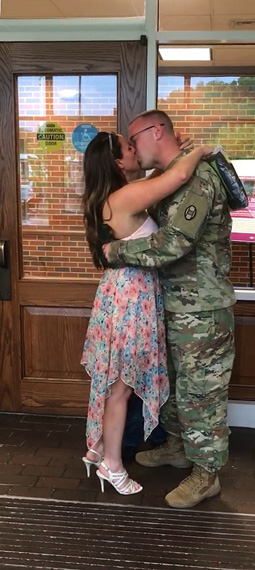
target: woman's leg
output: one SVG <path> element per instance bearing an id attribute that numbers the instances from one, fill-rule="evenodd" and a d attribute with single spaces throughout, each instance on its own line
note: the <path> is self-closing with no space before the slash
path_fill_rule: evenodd
<path id="1" fill-rule="evenodd" d="M 122 442 L 126 418 L 128 401 L 132 393 L 132 388 L 128 386 L 120 380 L 119 380 L 111 386 L 111 395 L 106 399 L 105 404 L 103 427 L 104 455 L 104 461 L 111 471 L 115 472 L 123 470 L 121 455 Z"/>
<path id="2" fill-rule="evenodd" d="M 100 455 L 104 457 L 108 467 L 113 471 L 120 471 L 123 467 L 121 456 L 122 441 L 126 419 L 128 401 L 133 391 L 130 387 L 120 380 L 119 380 L 111 386 L 111 395 L 105 399 L 105 404 L 103 420 L 103 433 L 101 437 L 93 446 L 93 450 L 97 451 Z M 86 457 L 94 462 L 96 458 L 93 451 L 87 450 Z"/>
<path id="3" fill-rule="evenodd" d="M 88 449 L 88 450 L 85 454 L 88 459 L 94 462 L 96 462 L 99 458 L 99 456 L 94 453 L 93 452 L 94 449 L 102 458 L 104 456 L 104 452 L 103 437 L 101 436 L 99 440 L 93 445 L 92 449 Z"/>
<path id="4" fill-rule="evenodd" d="M 123 436 L 127 412 L 128 399 L 132 393 L 132 389 L 120 380 L 119 380 L 111 386 L 111 396 L 105 402 L 105 407 L 103 425 L 104 457 L 104 461 L 99 465 L 99 470 L 104 477 L 109 480 L 111 479 L 111 483 L 120 494 L 123 490 L 124 494 L 140 492 L 142 488 L 137 482 L 130 480 L 123 466 L 121 454 Z"/>

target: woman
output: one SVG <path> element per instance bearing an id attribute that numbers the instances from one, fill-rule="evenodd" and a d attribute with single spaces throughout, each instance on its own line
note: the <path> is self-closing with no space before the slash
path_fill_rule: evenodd
<path id="1" fill-rule="evenodd" d="M 157 272 L 133 267 L 111 268 L 104 258 L 102 252 L 102 245 L 114 239 L 130 239 L 149 235 L 159 229 L 145 210 L 176 190 L 189 179 L 198 161 L 212 150 L 207 147 L 197 148 L 181 159 L 170 170 L 158 177 L 127 184 L 126 173 L 137 170 L 138 166 L 134 150 L 122 136 L 111 133 L 101 132 L 89 144 L 84 157 L 85 190 L 83 198 L 86 235 L 95 267 L 105 270 L 98 287 L 85 342 L 82 362 L 92 379 L 87 424 L 87 440 L 88 452 L 83 459 L 89 477 L 91 464 L 96 465 L 103 492 L 105 479 L 121 494 L 133 494 L 142 491 L 141 485 L 130 479 L 122 464 L 121 449 L 128 400 L 133 390 L 143 400 L 144 434 L 146 439 L 158 423 L 160 407 L 167 401 L 169 394 L 169 383 L 167 375 L 163 302 Z"/>

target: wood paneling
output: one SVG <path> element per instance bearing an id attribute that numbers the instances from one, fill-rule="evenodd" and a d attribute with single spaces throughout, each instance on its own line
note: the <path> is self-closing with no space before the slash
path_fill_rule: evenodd
<path id="1" fill-rule="evenodd" d="M 36 74 L 48 74 L 61 73 L 65 74 L 90 73 L 116 73 L 121 70 L 120 47 L 120 43 L 114 42 L 48 42 L 42 43 L 30 42 L 25 44 L 17 43 L 11 45 L 13 73 Z M 138 42 L 129 42 L 133 45 Z"/>
<path id="2" fill-rule="evenodd" d="M 32 306 L 43 306 L 48 305 L 50 298 L 50 306 L 65 307 L 82 307 L 91 308 L 93 303 L 97 286 L 97 282 L 88 282 L 84 281 L 78 282 L 66 282 L 62 281 L 54 282 L 43 280 L 32 281 L 24 279 L 19 282 L 19 299 L 21 305 Z"/>
<path id="3" fill-rule="evenodd" d="M 235 335 L 236 355 L 230 385 L 230 390 L 229 394 L 231 399 L 250 400 L 255 400 L 255 368 L 254 363 L 255 329 L 255 303 L 248 303 L 240 301 L 235 305 Z"/>
<path id="4" fill-rule="evenodd" d="M 24 307 L 21 321 L 21 325 L 23 333 L 23 344 L 22 348 L 24 377 L 38 377 L 70 379 L 83 379 L 85 375 L 84 370 L 80 363 L 84 339 L 88 324 L 90 315 L 90 310 L 86 309 L 41 307 Z"/>
<path id="5" fill-rule="evenodd" d="M 2 45 L 0 51 L 0 172 L 0 239 L 8 239 L 10 246 L 10 259 L 12 268 L 11 279 L 11 301 L 0 301 L 0 401 L 2 405 L 2 409 L 15 410 L 20 407 L 19 386 L 19 376 L 20 348 L 18 340 L 19 330 L 17 284 L 18 262 L 18 246 L 17 205 L 17 192 L 14 127 L 14 104 L 13 81 L 11 71 L 11 51 L 9 45 Z"/>
<path id="6" fill-rule="evenodd" d="M 20 392 L 21 390 L 22 411 L 26 412 L 46 414 L 80 415 L 85 417 L 87 410 L 90 387 L 90 382 L 88 379 L 82 382 L 76 382 L 74 387 L 73 381 L 65 381 L 47 378 L 48 379 L 28 379 L 24 378 L 21 383 Z"/>

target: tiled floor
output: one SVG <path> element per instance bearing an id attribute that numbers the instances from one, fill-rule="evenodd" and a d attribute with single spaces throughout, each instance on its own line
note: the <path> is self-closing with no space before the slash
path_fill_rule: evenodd
<path id="1" fill-rule="evenodd" d="M 7 414 L 0 414 L 0 494 L 28 497 L 50 498 L 81 501 L 144 505 L 149 506 L 164 506 L 164 495 L 175 487 L 189 472 L 188 470 L 178 470 L 167 466 L 153 469 L 141 467 L 133 461 L 126 464 L 129 473 L 143 485 L 144 489 L 142 493 L 129 497 L 120 496 L 107 484 L 105 494 L 100 493 L 99 482 L 93 470 L 92 476 L 88 479 L 81 458 L 84 451 L 84 420 L 79 418 L 53 417 Z M 220 477 L 222 490 L 218 497 L 206 500 L 195 508 L 199 510 L 255 514 L 255 430 L 234 428 L 230 437 L 230 458 L 227 466 L 222 469 Z"/>

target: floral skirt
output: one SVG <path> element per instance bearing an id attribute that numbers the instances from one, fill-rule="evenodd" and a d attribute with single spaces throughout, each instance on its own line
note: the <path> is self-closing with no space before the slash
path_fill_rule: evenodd
<path id="1" fill-rule="evenodd" d="M 169 382 L 167 374 L 167 367 L 163 299 L 157 272 L 134 267 L 126 267 L 115 269 L 107 269 L 104 273 L 98 287 L 86 336 L 81 362 L 91 378 L 91 387 L 87 421 L 87 444 L 90 449 L 100 438 L 102 434 L 105 399 L 111 395 L 111 385 L 120 379 L 126 384 L 134 389 L 135 393 L 143 400 L 144 438 L 146 439 L 158 423 L 160 407 L 167 401 L 169 394 Z"/>

